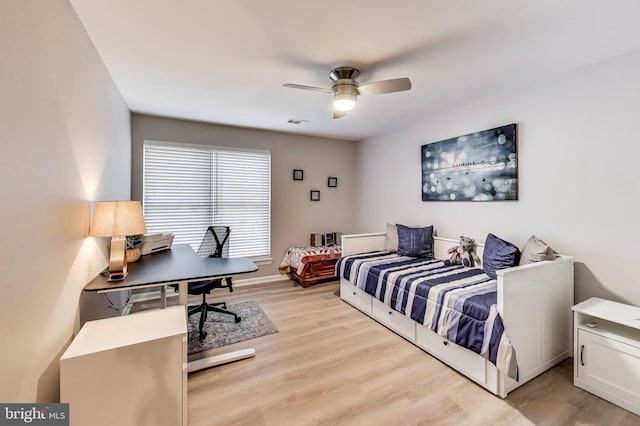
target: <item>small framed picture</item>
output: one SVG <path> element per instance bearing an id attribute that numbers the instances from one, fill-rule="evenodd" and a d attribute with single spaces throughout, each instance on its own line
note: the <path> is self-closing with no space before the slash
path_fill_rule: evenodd
<path id="1" fill-rule="evenodd" d="M 333 233 L 329 233 L 324 235 L 325 245 L 329 247 L 334 246 L 334 235 Z"/>
<path id="2" fill-rule="evenodd" d="M 328 187 L 337 187 L 337 181 L 338 181 L 337 177 L 328 177 Z"/>
<path id="3" fill-rule="evenodd" d="M 293 180 L 303 181 L 303 170 L 299 169 L 294 169 L 293 172 Z"/>
<path id="4" fill-rule="evenodd" d="M 310 193 L 310 200 L 313 201 L 320 201 L 320 191 L 318 190 L 311 190 Z"/>

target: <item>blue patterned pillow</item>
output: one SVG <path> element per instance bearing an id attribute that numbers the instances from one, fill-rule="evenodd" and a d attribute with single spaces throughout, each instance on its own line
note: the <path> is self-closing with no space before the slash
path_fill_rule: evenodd
<path id="1" fill-rule="evenodd" d="M 398 255 L 402 256 L 417 257 L 421 258 L 434 259 L 433 248 L 433 226 L 418 228 L 413 228 L 398 224 L 397 226 L 398 238 Z"/>
<path id="2" fill-rule="evenodd" d="M 484 247 L 483 256 L 483 269 L 486 274 L 495 279 L 497 277 L 496 270 L 512 267 L 518 265 L 520 257 L 520 251 L 515 245 L 499 238 L 493 234 L 489 233 L 487 236 Z"/>

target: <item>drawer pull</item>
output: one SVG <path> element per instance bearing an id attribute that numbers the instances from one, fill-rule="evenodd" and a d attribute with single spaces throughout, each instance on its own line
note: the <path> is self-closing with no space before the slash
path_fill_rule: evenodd
<path id="1" fill-rule="evenodd" d="M 585 349 L 584 345 L 581 345 L 580 354 L 580 361 L 582 366 L 586 365 L 584 363 L 583 357 L 584 347 Z"/>
<path id="2" fill-rule="evenodd" d="M 447 346 L 448 345 L 448 341 L 443 341 L 443 345 Z"/>

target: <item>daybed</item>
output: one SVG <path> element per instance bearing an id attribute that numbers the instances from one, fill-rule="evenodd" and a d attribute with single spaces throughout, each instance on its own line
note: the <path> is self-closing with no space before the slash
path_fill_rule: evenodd
<path id="1" fill-rule="evenodd" d="M 337 272 L 340 276 L 340 295 L 342 299 L 493 393 L 504 398 L 510 392 L 568 357 L 572 356 L 572 325 L 571 308 L 574 296 L 573 275 L 573 257 L 556 255 L 555 260 L 543 261 L 496 271 L 496 280 L 491 280 L 497 292 L 495 306 L 504 327 L 504 344 L 516 350 L 513 357 L 517 359 L 518 375 L 514 375 L 490 362 L 487 354 L 480 354 L 461 346 L 444 337 L 399 311 L 380 300 L 380 294 L 373 295 L 356 286 L 339 272 L 349 255 L 385 250 L 385 233 L 342 235 L 342 259 L 337 266 Z M 434 237 L 433 250 L 436 259 L 448 259 L 448 248 L 458 245 L 458 240 Z M 478 255 L 482 258 L 484 245 L 477 244 Z M 383 280 L 382 276 L 375 279 Z"/>

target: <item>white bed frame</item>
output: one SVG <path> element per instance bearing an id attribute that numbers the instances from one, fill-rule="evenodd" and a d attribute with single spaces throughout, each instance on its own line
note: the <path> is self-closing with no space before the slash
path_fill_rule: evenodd
<path id="1" fill-rule="evenodd" d="M 573 257 L 560 255 L 553 261 L 544 261 L 497 271 L 497 307 L 504 323 L 507 335 L 515 348 L 519 371 L 519 382 L 514 381 L 498 370 L 495 365 L 476 353 L 452 343 L 400 313 L 391 309 L 375 298 L 357 288 L 346 279 L 340 278 L 340 298 L 500 397 L 506 398 L 507 394 L 572 355 L 572 308 L 574 299 L 574 280 Z M 385 246 L 385 233 L 342 235 L 343 256 L 372 251 L 383 251 Z M 459 244 L 459 240 L 439 237 L 434 237 L 434 254 L 437 259 L 448 259 L 447 249 Z M 482 259 L 483 245 L 477 244 L 477 255 Z"/>

